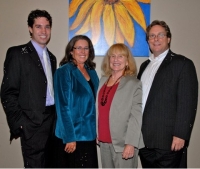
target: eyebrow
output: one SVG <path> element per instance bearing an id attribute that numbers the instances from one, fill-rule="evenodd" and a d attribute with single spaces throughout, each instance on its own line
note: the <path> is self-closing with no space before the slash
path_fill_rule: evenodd
<path id="1" fill-rule="evenodd" d="M 45 25 L 39 24 L 35 24 L 35 26 L 50 26 L 50 24 Z"/>
<path id="2" fill-rule="evenodd" d="M 165 32 L 160 32 L 157 34 L 164 33 L 165 35 Z M 154 33 L 148 33 L 151 34 L 156 34 Z M 166 33 L 167 33 L 167 32 L 166 31 Z"/>

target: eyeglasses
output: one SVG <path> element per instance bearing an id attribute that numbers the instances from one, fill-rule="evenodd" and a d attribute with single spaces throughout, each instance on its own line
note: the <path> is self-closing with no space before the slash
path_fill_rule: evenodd
<path id="1" fill-rule="evenodd" d="M 154 34 L 149 35 L 149 39 L 155 39 L 156 38 L 161 39 L 165 37 L 166 35 L 167 37 L 167 35 L 163 33 L 160 33 L 156 35 Z"/>
<path id="2" fill-rule="evenodd" d="M 76 49 L 78 51 L 83 51 L 81 50 L 88 51 L 89 51 L 89 47 L 87 47 L 83 48 L 79 46 L 80 47 L 73 47 L 73 49 Z"/>

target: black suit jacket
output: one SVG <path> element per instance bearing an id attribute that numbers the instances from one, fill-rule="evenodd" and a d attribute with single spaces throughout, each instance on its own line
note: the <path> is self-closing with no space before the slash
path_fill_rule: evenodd
<path id="1" fill-rule="evenodd" d="M 4 64 L 4 75 L 1 87 L 1 100 L 7 119 L 11 134 L 11 140 L 18 137 L 21 131 L 20 126 L 23 126 L 23 130 L 24 134 L 27 139 L 31 137 L 34 133 L 40 126 L 43 121 L 44 117 L 46 97 L 47 84 L 47 80 L 39 57 L 36 51 L 31 42 L 26 44 L 9 48 L 7 52 L 6 57 Z M 52 53 L 48 51 L 51 63 L 52 73 L 54 74 L 56 67 L 56 57 Z"/>
<path id="2" fill-rule="evenodd" d="M 181 138 L 187 141 L 189 141 L 195 118 L 197 106 L 198 96 L 198 82 L 195 67 L 192 61 L 185 57 L 174 53 L 169 50 L 167 55 L 161 64 L 155 76 L 147 99 L 143 114 L 143 118 L 142 131 L 145 145 L 150 148 L 158 148 L 163 149 L 170 150 L 172 142 L 173 136 Z M 148 60 L 143 63 L 140 68 L 138 75 L 138 79 L 141 79 L 142 74 L 150 61 Z"/>

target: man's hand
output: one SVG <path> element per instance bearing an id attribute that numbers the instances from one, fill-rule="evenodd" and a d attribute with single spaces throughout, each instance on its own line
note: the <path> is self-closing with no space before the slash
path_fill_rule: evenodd
<path id="1" fill-rule="evenodd" d="M 122 154 L 122 158 L 124 159 L 128 159 L 133 157 L 134 155 L 134 146 L 130 145 L 126 144 L 128 145 L 125 145 L 124 150 Z"/>
<path id="2" fill-rule="evenodd" d="M 171 150 L 174 151 L 178 151 L 184 147 L 185 142 L 186 141 L 182 139 L 175 136 L 173 136 L 173 142 L 172 140 Z"/>

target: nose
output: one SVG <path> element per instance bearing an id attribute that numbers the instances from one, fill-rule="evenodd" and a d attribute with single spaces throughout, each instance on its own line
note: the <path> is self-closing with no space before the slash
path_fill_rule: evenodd
<path id="1" fill-rule="evenodd" d="M 46 33 L 46 28 L 42 28 L 42 33 Z"/>
<path id="2" fill-rule="evenodd" d="M 160 39 L 160 37 L 159 39 L 157 34 L 154 39 L 155 41 L 156 39 L 156 41 Z"/>
<path id="3" fill-rule="evenodd" d="M 120 56 L 115 56 L 114 60 L 117 61 L 118 61 L 119 57 Z"/>
<path id="4" fill-rule="evenodd" d="M 83 48 L 80 49 L 81 53 L 85 53 L 85 49 Z"/>

